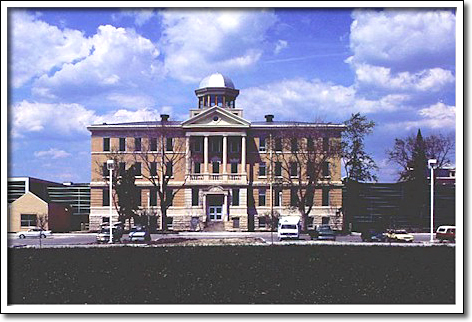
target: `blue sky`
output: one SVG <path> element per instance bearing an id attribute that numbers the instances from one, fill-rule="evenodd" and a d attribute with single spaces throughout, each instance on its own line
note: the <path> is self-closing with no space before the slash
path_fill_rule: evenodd
<path id="1" fill-rule="evenodd" d="M 220 72 L 230 77 L 240 92 L 237 103 L 248 120 L 262 120 L 265 114 L 274 114 L 276 120 L 343 122 L 353 113 L 360 112 L 377 123 L 374 134 L 366 139 L 366 148 L 374 157 L 379 167 L 379 181 L 394 182 L 397 177 L 395 165 L 387 162 L 385 150 L 392 146 L 395 138 L 415 133 L 420 127 L 423 134 L 455 132 L 455 84 L 456 19 L 454 10 L 426 9 L 315 9 L 160 9 L 17 9 L 9 11 L 9 114 L 10 176 L 31 176 L 54 181 L 90 182 L 90 134 L 85 127 L 92 123 L 156 120 L 162 112 L 169 113 L 174 121 L 188 118 L 188 110 L 196 105 L 195 90 L 203 77 L 215 72 Z"/>

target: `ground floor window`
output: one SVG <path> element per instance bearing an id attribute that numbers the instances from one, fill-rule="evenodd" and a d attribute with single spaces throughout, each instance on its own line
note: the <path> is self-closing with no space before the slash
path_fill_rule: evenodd
<path id="1" fill-rule="evenodd" d="M 329 196 L 329 188 L 327 187 L 323 187 L 322 192 L 322 206 L 329 206 L 329 201 L 330 203 Z"/>
<path id="2" fill-rule="evenodd" d="M 21 227 L 36 226 L 37 224 L 37 215 L 33 214 L 21 214 Z"/>
<path id="3" fill-rule="evenodd" d="M 313 224 L 314 222 L 314 218 L 312 217 L 307 217 L 307 227 L 308 229 L 312 229 L 314 228 Z"/>
<path id="4" fill-rule="evenodd" d="M 239 189 L 235 188 L 237 189 L 232 189 L 232 205 L 235 206 L 239 206 Z"/>
<path id="5" fill-rule="evenodd" d="M 266 226 L 266 217 L 262 216 L 260 217 L 259 218 L 259 223 L 258 227 L 261 228 L 265 228 Z"/>
<path id="6" fill-rule="evenodd" d="M 265 206 L 266 204 L 266 189 L 264 188 L 260 188 L 259 191 L 259 206 Z"/>
<path id="7" fill-rule="evenodd" d="M 199 189 L 197 188 L 192 188 L 192 206 L 198 206 L 199 204 Z"/>
<path id="8" fill-rule="evenodd" d="M 239 217 L 235 217 L 234 219 L 233 217 L 233 228 L 240 228 L 240 219 Z"/>
<path id="9" fill-rule="evenodd" d="M 173 217 L 166 217 L 166 224 L 168 229 L 173 229 Z"/>
<path id="10" fill-rule="evenodd" d="M 323 217 L 322 218 L 322 225 L 328 225 L 329 223 L 329 217 L 325 216 Z"/>
<path id="11" fill-rule="evenodd" d="M 103 189 L 102 192 L 102 206 L 110 206 L 109 189 Z"/>
<path id="12" fill-rule="evenodd" d="M 102 223 L 109 223 L 110 221 L 110 217 L 102 217 Z"/>

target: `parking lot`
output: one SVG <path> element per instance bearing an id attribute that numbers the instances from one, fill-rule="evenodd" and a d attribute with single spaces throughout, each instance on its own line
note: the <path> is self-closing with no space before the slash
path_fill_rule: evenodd
<path id="1" fill-rule="evenodd" d="M 299 240 L 290 240 L 278 241 L 276 231 L 272 234 L 269 232 L 179 232 L 181 233 L 159 234 L 151 234 L 152 241 L 162 241 L 161 245 L 166 243 L 162 240 L 196 239 L 200 240 L 215 239 L 259 239 L 262 244 L 351 244 L 360 246 L 363 245 L 372 245 L 376 244 L 402 246 L 420 246 L 429 245 L 430 237 L 429 233 L 413 233 L 414 239 L 413 243 L 376 243 L 362 242 L 359 232 L 346 235 L 338 235 L 335 241 L 311 241 L 308 235 L 302 234 Z M 49 247 L 97 245 L 96 238 L 97 233 L 53 233 L 51 236 L 41 239 L 41 247 Z M 20 239 L 14 234 L 8 234 L 8 243 L 9 247 L 39 246 L 40 242 L 38 238 L 30 238 Z M 127 243 L 128 235 L 124 234 L 122 239 L 123 243 Z M 433 244 L 439 244 L 439 241 L 435 240 Z M 455 244 L 447 242 L 449 246 Z"/>

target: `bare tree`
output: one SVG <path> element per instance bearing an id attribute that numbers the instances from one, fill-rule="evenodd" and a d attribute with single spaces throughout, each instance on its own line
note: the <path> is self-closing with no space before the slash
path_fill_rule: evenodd
<path id="1" fill-rule="evenodd" d="M 48 215 L 46 214 L 39 214 L 37 217 L 37 222 L 36 224 L 39 229 L 40 227 L 40 232 L 39 237 L 40 249 L 42 246 L 43 231 L 47 230 L 48 224 Z"/>
<path id="2" fill-rule="evenodd" d="M 140 143 L 140 150 L 133 154 L 135 162 L 140 162 L 142 165 L 142 176 L 151 183 L 159 198 L 159 204 L 161 219 L 161 230 L 167 231 L 167 213 L 168 209 L 172 204 L 175 196 L 185 185 L 188 179 L 186 164 L 186 157 L 189 152 L 184 133 L 181 129 L 171 127 L 169 121 L 162 121 L 155 126 L 149 126 L 146 132 L 145 140 Z M 184 174 L 183 180 L 176 184 L 174 178 L 174 174 L 180 174 Z"/>
<path id="3" fill-rule="evenodd" d="M 269 140 L 269 147 L 272 151 L 271 164 L 271 172 L 270 177 L 274 177 L 274 187 L 288 187 L 291 191 L 291 207 L 297 210 L 301 215 L 301 223 L 303 232 L 307 230 L 307 219 L 314 205 L 314 195 L 318 188 L 324 185 L 328 185 L 331 179 L 329 174 L 335 169 L 336 165 L 333 161 L 341 155 L 341 147 L 339 139 L 334 138 L 333 132 L 322 125 L 315 127 L 299 124 L 288 130 L 283 130 L 277 133 L 277 136 L 272 136 Z"/>
<path id="4" fill-rule="evenodd" d="M 395 140 L 393 148 L 386 151 L 390 162 L 397 164 L 401 168 L 399 171 L 399 181 L 408 181 L 411 177 L 415 157 L 418 146 L 418 136 L 413 134 L 403 138 L 395 138 Z M 451 164 L 451 156 L 455 150 L 455 140 L 453 134 L 444 135 L 440 133 L 430 135 L 424 138 L 422 144 L 426 159 L 437 159 L 437 166 L 440 168 Z"/>

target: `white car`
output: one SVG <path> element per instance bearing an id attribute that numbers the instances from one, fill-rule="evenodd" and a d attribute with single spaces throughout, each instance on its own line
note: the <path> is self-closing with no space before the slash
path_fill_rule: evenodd
<path id="1" fill-rule="evenodd" d="M 134 226 L 136 227 L 132 227 L 132 228 L 128 235 L 129 241 L 142 241 L 146 242 L 151 241 L 151 236 L 149 231 L 146 227 L 142 226 Z"/>
<path id="2" fill-rule="evenodd" d="M 26 231 L 21 231 L 17 233 L 18 238 L 22 239 L 23 238 L 46 238 L 47 236 L 51 236 L 51 231 L 49 230 L 43 230 L 39 228 L 31 228 L 33 229 L 29 229 Z"/>

